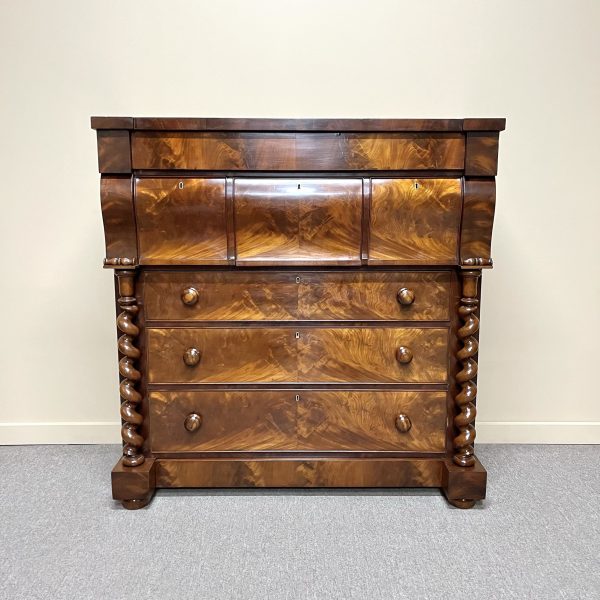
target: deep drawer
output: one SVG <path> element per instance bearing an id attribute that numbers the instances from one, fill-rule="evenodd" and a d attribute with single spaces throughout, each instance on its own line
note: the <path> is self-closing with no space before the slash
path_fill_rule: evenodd
<path id="1" fill-rule="evenodd" d="M 447 352 L 448 328 L 338 327 L 330 328 L 304 327 L 292 328 L 284 327 L 216 328 L 151 328 L 147 329 L 149 372 L 149 383 L 226 383 L 317 382 L 384 383 L 445 383 L 447 379 Z"/>
<path id="2" fill-rule="evenodd" d="M 236 321 L 269 320 L 283 321 L 296 320 L 408 320 L 449 320 L 450 272 L 333 272 L 303 271 L 279 273 L 259 272 L 164 272 L 146 272 L 144 299 L 147 320 L 201 320 L 214 321 L 229 320 Z"/>
<path id="3" fill-rule="evenodd" d="M 149 399 L 151 427 L 150 441 L 153 452 L 253 451 L 345 451 L 393 451 L 444 452 L 446 417 L 446 394 L 442 392 L 400 392 L 291 390 L 272 392 L 243 391 L 235 392 L 151 392 Z"/>

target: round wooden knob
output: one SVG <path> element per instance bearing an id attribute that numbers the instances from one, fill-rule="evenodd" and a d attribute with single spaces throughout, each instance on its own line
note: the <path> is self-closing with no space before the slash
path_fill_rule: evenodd
<path id="1" fill-rule="evenodd" d="M 190 306 L 194 305 L 198 302 L 199 296 L 197 289 L 193 287 L 189 287 L 184 290 L 181 295 L 181 299 L 184 304 Z"/>
<path id="2" fill-rule="evenodd" d="M 399 362 L 403 364 L 407 364 L 411 362 L 413 358 L 413 353 L 409 348 L 404 346 L 400 346 L 397 350 L 396 357 Z"/>
<path id="3" fill-rule="evenodd" d="M 404 287 L 398 291 L 397 295 L 397 299 L 400 304 L 406 306 L 410 305 L 415 301 L 415 296 L 414 291 Z"/>
<path id="4" fill-rule="evenodd" d="M 202 418 L 200 414 L 194 413 L 190 413 L 186 418 L 184 422 L 184 426 L 187 431 L 191 432 L 195 431 L 199 429 L 202 423 Z"/>
<path id="5" fill-rule="evenodd" d="M 183 360 L 186 365 L 191 367 L 196 365 L 200 362 L 201 355 L 200 351 L 194 347 L 186 349 L 183 355 Z"/>
<path id="6" fill-rule="evenodd" d="M 411 429 L 412 425 L 410 418 L 405 414 L 399 414 L 396 419 L 395 424 L 396 427 L 399 432 L 404 433 L 408 432 Z"/>

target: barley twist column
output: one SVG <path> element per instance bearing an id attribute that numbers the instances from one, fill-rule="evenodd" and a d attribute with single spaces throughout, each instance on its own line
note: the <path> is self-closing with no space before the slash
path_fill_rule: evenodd
<path id="1" fill-rule="evenodd" d="M 454 420 L 454 424 L 458 430 L 458 434 L 454 439 L 454 463 L 463 467 L 473 466 L 475 462 L 473 445 L 476 435 L 474 424 L 476 416 L 476 402 L 477 387 L 474 381 L 479 367 L 475 359 L 478 349 L 478 343 L 475 335 L 479 329 L 479 320 L 475 314 L 478 307 L 478 282 L 481 272 L 476 270 L 462 271 L 462 296 L 458 310 L 459 315 L 464 324 L 458 329 L 458 337 L 462 345 L 457 353 L 457 357 L 461 364 L 461 369 L 455 378 L 462 388 L 455 398 L 455 402 L 459 411 Z"/>
<path id="2" fill-rule="evenodd" d="M 143 424 L 143 416 L 137 412 L 137 407 L 143 397 L 135 387 L 141 378 L 141 373 L 136 367 L 136 363 L 140 356 L 140 351 L 135 345 L 135 340 L 140 332 L 139 327 L 134 323 L 139 310 L 134 294 L 135 278 L 135 272 L 131 270 L 121 270 L 116 272 L 119 293 L 118 304 L 121 310 L 117 318 L 117 327 L 122 334 L 118 340 L 118 347 L 121 357 L 119 363 L 119 371 L 121 378 L 120 386 L 122 427 L 121 433 L 124 444 L 123 449 L 123 465 L 133 467 L 140 465 L 144 462 L 144 456 L 141 451 L 144 440 L 138 429 Z"/>

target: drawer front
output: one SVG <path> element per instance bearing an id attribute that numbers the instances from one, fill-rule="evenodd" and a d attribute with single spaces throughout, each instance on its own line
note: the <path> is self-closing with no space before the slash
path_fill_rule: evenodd
<path id="1" fill-rule="evenodd" d="M 300 273 L 298 308 L 298 318 L 305 320 L 354 320 L 358 321 L 377 320 L 404 320 L 408 321 L 429 320 L 449 320 L 450 286 L 450 272 L 432 273 L 400 272 L 320 273 Z"/>
<path id="2" fill-rule="evenodd" d="M 445 383 L 447 379 L 447 356 L 448 330 L 444 328 L 388 328 L 355 327 L 351 328 L 308 328 L 301 331 L 298 343 L 299 381 L 313 382 L 392 383 Z"/>
<path id="3" fill-rule="evenodd" d="M 361 133 L 331 132 L 327 133 L 291 132 L 154 132 L 137 130 L 132 133 L 132 167 L 138 169 L 301 171 L 389 170 L 463 169 L 465 160 L 465 139 L 462 133 L 403 132 Z"/>
<path id="4" fill-rule="evenodd" d="M 136 178 L 135 195 L 135 210 L 138 234 L 139 255 L 141 264 L 189 264 L 198 265 L 227 264 L 227 247 L 225 193 L 225 179 L 191 178 Z"/>
<path id="5" fill-rule="evenodd" d="M 249 273 L 245 272 L 210 273 L 173 272 L 146 272 L 145 277 L 145 289 L 144 296 L 146 320 L 230 320 L 234 321 L 265 320 L 289 321 L 294 320 L 407 320 L 449 320 L 450 272 L 388 272 L 382 273 L 352 272 L 348 273 L 334 272 Z"/>
<path id="6" fill-rule="evenodd" d="M 295 382 L 297 374 L 297 356 L 295 331 L 285 328 L 209 328 L 179 329 L 147 328 L 149 369 L 148 380 L 152 383 L 193 383 Z M 196 364 L 186 364 L 184 358 L 193 363 L 194 355 L 199 358 Z"/>
<path id="7" fill-rule="evenodd" d="M 361 383 L 445 383 L 447 379 L 447 352 L 448 332 L 447 328 L 423 328 L 362 327 L 334 328 L 152 328 L 148 328 L 149 383 L 223 383 L 318 382 Z"/>
<path id="8" fill-rule="evenodd" d="M 234 183 L 234 203 L 237 264 L 263 265 L 328 264 L 360 264 L 362 199 L 362 180 L 358 179 L 236 179 Z"/>
<path id="9" fill-rule="evenodd" d="M 462 207 L 462 191 L 460 179 L 373 179 L 370 215 L 369 264 L 456 264 L 458 259 L 458 247 Z"/>
<path id="10" fill-rule="evenodd" d="M 150 441 L 153 452 L 265 451 L 389 451 L 444 452 L 447 408 L 445 392 L 331 391 L 292 390 L 271 392 L 246 391 L 222 392 L 151 392 L 149 397 L 150 415 Z M 186 429 L 186 419 L 191 430 Z"/>

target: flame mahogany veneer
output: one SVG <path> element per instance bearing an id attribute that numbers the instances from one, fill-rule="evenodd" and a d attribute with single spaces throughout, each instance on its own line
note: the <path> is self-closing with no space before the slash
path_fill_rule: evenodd
<path id="1" fill-rule="evenodd" d="M 159 487 L 440 487 L 454 507 L 469 508 L 485 497 L 486 473 L 474 454 L 480 287 L 481 270 L 492 266 L 490 249 L 494 212 L 499 132 L 505 128 L 504 119 L 240 119 L 92 117 L 92 126 L 97 132 L 101 201 L 106 244 L 105 266 L 115 273 L 123 453 L 112 474 L 113 496 L 129 509 L 144 507 Z"/>

